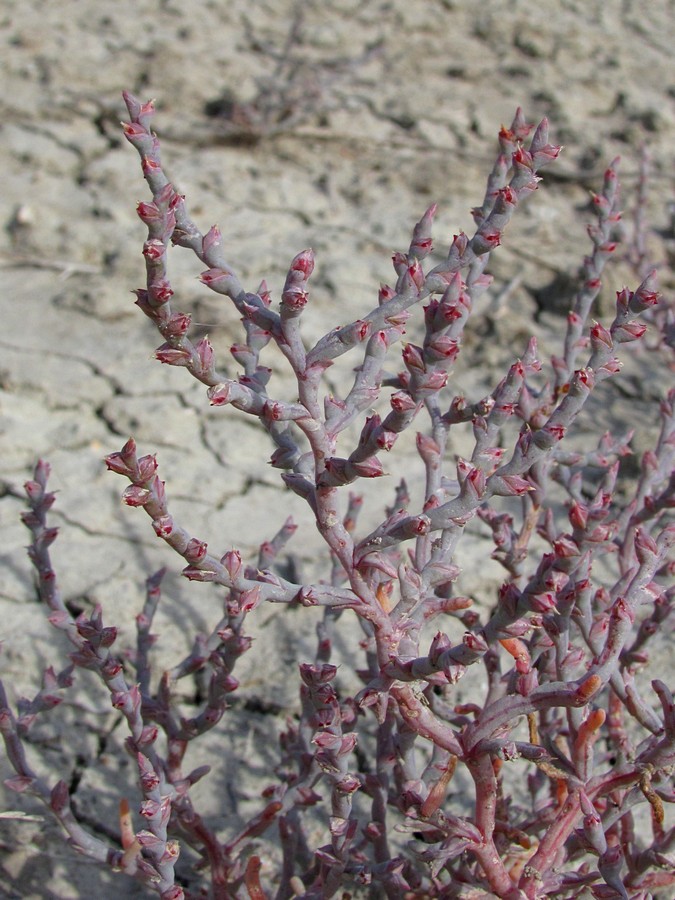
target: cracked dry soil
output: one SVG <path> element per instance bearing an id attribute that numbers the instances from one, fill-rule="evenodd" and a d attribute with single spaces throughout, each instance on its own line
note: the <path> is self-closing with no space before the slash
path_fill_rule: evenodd
<path id="1" fill-rule="evenodd" d="M 564 155 L 517 217 L 490 267 L 500 301 L 477 313 L 464 353 L 464 391 L 478 397 L 536 332 L 545 355 L 556 347 L 578 265 L 587 249 L 588 190 L 599 188 L 606 163 L 620 153 L 627 208 L 636 189 L 641 145 L 646 142 L 652 157 L 648 209 L 654 228 L 648 249 L 656 263 L 673 262 L 673 152 L 675 133 L 672 3 L 592 0 L 491 0 L 344 0 L 195 2 L 120 0 L 114 4 L 7 1 L 0 12 L 2 95 L 0 278 L 0 481 L 0 671 L 16 697 L 34 692 L 40 670 L 64 658 L 38 604 L 24 549 L 21 488 L 38 456 L 51 461 L 60 535 L 53 552 L 61 589 L 74 610 L 101 602 L 106 621 L 124 626 L 120 644 L 129 643 L 145 577 L 165 563 L 169 568 L 158 626 L 164 645 L 185 651 L 185 634 L 213 623 L 220 598 L 202 585 L 186 585 L 141 516 L 119 506 L 120 480 L 105 472 L 101 459 L 133 434 L 143 452 L 157 451 L 175 515 L 215 546 L 237 546 L 248 556 L 290 514 L 306 525 L 296 541 L 297 564 L 310 573 L 317 545 L 298 498 L 287 495 L 265 461 L 269 451 L 252 423 L 207 407 L 202 388 L 150 359 L 157 338 L 128 293 L 143 282 L 142 229 L 134 205 L 147 197 L 135 153 L 121 138 L 122 88 L 158 102 L 157 126 L 167 167 L 202 228 L 219 223 L 233 264 L 251 290 L 265 277 L 278 295 L 288 261 L 304 246 L 315 248 L 318 264 L 305 325 L 308 341 L 373 307 L 378 284 L 391 278 L 390 252 L 407 247 L 413 224 L 432 200 L 440 204 L 434 235 L 440 253 L 452 234 L 471 227 L 469 208 L 481 200 L 499 129 L 521 104 L 531 122 L 548 115 L 553 139 L 565 145 Z M 254 650 L 241 661 L 241 698 L 200 752 L 227 753 L 227 763 L 197 798 L 223 824 L 253 809 L 274 757 L 274 735 L 297 702 L 292 667 L 313 648 L 311 612 L 261 609 L 256 621 Z M 99 871 L 67 848 L 55 827 L 32 802 L 8 792 L 2 801 L 4 811 L 25 811 L 25 819 L 0 819 L 0 896 L 23 898 L 143 897 L 147 890 Z M 123 730 L 113 713 L 93 715 L 85 689 L 35 730 L 35 743 L 45 774 L 66 777 L 84 819 L 103 817 L 115 835 L 117 791 L 132 775 L 118 749 Z M 192 313 L 224 359 L 239 326 L 234 311 L 200 285 L 188 254 L 173 254 L 175 307 Z M 654 426 L 640 400 L 657 394 L 672 371 L 658 372 L 638 358 L 619 388 L 610 387 L 593 413 L 611 426 L 638 425 L 638 444 Z M 488 598 L 499 577 L 477 535 L 472 545 L 482 574 L 466 558 L 464 591 Z M 606 310 L 617 287 L 637 281 L 625 258 L 610 271 L 603 295 Z M 337 655 L 349 660 L 351 632 L 348 627 Z M 672 290 L 672 270 L 663 269 L 662 290 Z"/>

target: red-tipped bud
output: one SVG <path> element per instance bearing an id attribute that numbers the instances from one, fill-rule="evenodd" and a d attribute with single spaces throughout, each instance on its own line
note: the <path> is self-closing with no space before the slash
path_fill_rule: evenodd
<path id="1" fill-rule="evenodd" d="M 607 362 L 598 369 L 598 372 L 602 372 L 606 373 L 610 376 L 616 374 L 621 371 L 622 367 L 622 363 L 618 358 L 614 357 L 615 358 L 610 358 Z"/>
<path id="2" fill-rule="evenodd" d="M 585 529 L 588 521 L 588 507 L 574 500 L 568 512 L 568 517 L 573 527 L 579 529 Z"/>
<path id="3" fill-rule="evenodd" d="M 635 322 L 626 322 L 615 329 L 614 335 L 619 343 L 625 343 L 640 339 L 645 334 L 647 327 L 641 323 Z"/>
<path id="4" fill-rule="evenodd" d="M 556 598 L 554 593 L 549 592 L 540 593 L 531 595 L 528 597 L 530 607 L 533 611 L 545 614 L 558 611 L 555 602 Z"/>
<path id="5" fill-rule="evenodd" d="M 157 205 L 153 202 L 146 202 L 142 201 L 137 204 L 136 210 L 139 217 L 145 224 L 150 224 L 161 220 L 162 214 Z"/>
<path id="6" fill-rule="evenodd" d="M 413 236 L 409 251 L 409 255 L 419 260 L 423 259 L 431 252 L 432 248 L 431 231 L 434 217 L 437 210 L 437 204 L 432 204 L 426 211 L 421 219 L 416 225 L 414 229 Z"/>
<path id="7" fill-rule="evenodd" d="M 172 315 L 163 327 L 163 333 L 166 337 L 175 338 L 183 337 L 189 329 L 191 322 L 191 318 L 188 314 L 178 313 Z"/>
<path id="8" fill-rule="evenodd" d="M 420 397 L 434 394 L 441 390 L 446 386 L 448 379 L 448 372 L 441 370 L 436 370 L 424 373 L 419 375 L 415 387 L 415 394 Z"/>
<path id="9" fill-rule="evenodd" d="M 125 504 L 134 507 L 144 506 L 150 498 L 150 491 L 147 489 L 137 485 L 132 484 L 126 488 L 122 495 L 122 499 Z"/>
<path id="10" fill-rule="evenodd" d="M 290 269 L 291 272 L 299 272 L 305 281 L 313 274 L 315 263 L 314 251 L 310 248 L 303 251 L 296 255 L 291 264 Z"/>
<path id="11" fill-rule="evenodd" d="M 130 116 L 136 122 L 147 127 L 147 123 L 154 113 L 154 99 L 142 104 L 134 95 L 127 91 L 123 91 L 122 96 Z"/>
<path id="12" fill-rule="evenodd" d="M 568 535 L 563 535 L 552 542 L 553 547 L 556 557 L 561 559 L 566 558 L 571 558 L 579 555 L 579 547 L 573 539 Z"/>
<path id="13" fill-rule="evenodd" d="M 218 226 L 213 225 L 202 239 L 202 251 L 205 257 L 214 249 L 222 245 L 222 237 Z"/>
<path id="14" fill-rule="evenodd" d="M 442 653 L 450 649 L 452 645 L 448 635 L 442 632 L 437 632 L 432 641 L 428 655 L 430 663 L 434 666 L 439 665 Z"/>
<path id="15" fill-rule="evenodd" d="M 199 374 L 204 375 L 210 374 L 213 370 L 214 366 L 214 355 L 213 348 L 207 336 L 205 337 L 195 345 L 195 349 L 199 364 Z"/>
<path id="16" fill-rule="evenodd" d="M 459 353 L 459 342 L 445 335 L 437 335 L 432 338 L 426 346 L 426 353 L 431 359 L 439 361 L 444 359 L 451 363 L 456 359 Z"/>
<path id="17" fill-rule="evenodd" d="M 183 555 L 188 562 L 195 564 L 201 562 L 205 557 L 207 553 L 207 543 L 194 538 L 188 542 Z"/>
<path id="18" fill-rule="evenodd" d="M 634 544 L 636 553 L 638 560 L 641 564 L 647 564 L 658 557 L 658 547 L 656 542 L 643 527 L 639 527 L 635 533 Z"/>
<path id="19" fill-rule="evenodd" d="M 125 137 L 131 144 L 138 143 L 139 140 L 147 135 L 146 130 L 140 125 L 136 123 L 127 123 L 123 122 L 121 123 Z"/>
<path id="20" fill-rule="evenodd" d="M 133 438 L 129 438 L 129 439 L 122 448 L 119 455 L 130 464 L 136 465 L 136 455 L 137 447 Z"/>
<path id="21" fill-rule="evenodd" d="M 656 290 L 656 273 L 654 269 L 648 275 L 635 292 L 630 301 L 630 307 L 633 312 L 640 312 L 658 304 L 661 295 Z"/>
<path id="22" fill-rule="evenodd" d="M 229 270 L 221 268 L 212 268 L 205 271 L 200 274 L 200 281 L 208 287 L 215 289 L 218 289 L 219 283 L 230 278 L 232 273 Z"/>
<path id="23" fill-rule="evenodd" d="M 225 568 L 232 583 L 235 583 L 238 578 L 241 571 L 242 563 L 241 553 L 237 550 L 230 550 L 221 558 L 220 562 Z"/>
<path id="24" fill-rule="evenodd" d="M 231 402 L 233 386 L 234 382 L 226 382 L 214 385 L 207 390 L 207 397 L 211 405 L 216 406 L 224 406 Z"/>
<path id="25" fill-rule="evenodd" d="M 281 299 L 285 307 L 290 310 L 298 312 L 304 308 L 308 300 L 308 292 L 298 285 L 291 285 L 284 288 Z"/>
<path id="26" fill-rule="evenodd" d="M 406 344 L 402 351 L 402 357 L 407 369 L 413 374 L 416 372 L 425 372 L 425 367 L 422 348 L 412 344 Z"/>
<path id="27" fill-rule="evenodd" d="M 512 165 L 518 170 L 528 170 L 531 172 L 533 169 L 533 162 L 531 154 L 521 146 L 519 144 L 512 156 Z"/>
<path id="28" fill-rule="evenodd" d="M 129 465 L 128 461 L 123 458 L 122 454 L 115 452 L 105 457 L 104 461 L 108 470 L 131 478 L 135 472 L 135 468 Z M 34 484 L 29 482 L 25 486 L 26 491 L 28 492 L 28 484 Z"/>
<path id="29" fill-rule="evenodd" d="M 532 139 L 530 147 L 530 152 L 532 156 L 534 169 L 537 170 L 542 167 L 555 160 L 559 155 L 562 147 L 550 144 L 548 141 L 548 122 L 545 117 L 538 127 Z"/>
<path id="30" fill-rule="evenodd" d="M 409 412 L 416 409 L 417 403 L 407 391 L 396 391 L 390 398 L 390 403 L 394 411 L 400 413 Z"/>
<path id="31" fill-rule="evenodd" d="M 396 296 L 396 292 L 390 286 L 385 284 L 381 284 L 378 294 L 378 303 L 380 306 L 390 301 Z"/>
<path id="32" fill-rule="evenodd" d="M 166 250 L 165 244 L 159 239 L 151 238 L 144 243 L 142 252 L 147 260 L 154 261 L 161 259 Z"/>
<path id="33" fill-rule="evenodd" d="M 460 457 L 457 464 L 457 474 L 459 483 L 468 494 L 475 499 L 480 499 L 485 492 L 486 481 L 486 477 L 484 472 L 467 461 Z"/>
<path id="34" fill-rule="evenodd" d="M 239 610 L 242 612 L 250 612 L 258 606 L 261 600 L 261 590 L 259 586 L 256 586 L 252 588 L 241 592 L 239 596 Z"/>
<path id="35" fill-rule="evenodd" d="M 174 293 L 169 281 L 165 278 L 161 278 L 152 282 L 148 291 L 148 299 L 156 306 L 160 306 L 166 303 L 170 300 Z"/>
<path id="36" fill-rule="evenodd" d="M 505 475 L 503 476 L 498 476 L 498 482 L 495 486 L 495 493 L 500 496 L 520 496 L 535 489 L 533 484 L 521 476 L 515 475 Z"/>
<path id="37" fill-rule="evenodd" d="M 141 457 L 138 461 L 137 476 L 137 480 L 144 482 L 150 481 L 157 472 L 158 466 L 155 454 Z"/>
<path id="38" fill-rule="evenodd" d="M 154 355 L 157 360 L 164 364 L 176 366 L 187 366 L 191 360 L 191 353 L 187 350 L 172 347 L 169 343 L 165 343 L 156 350 Z"/>
<path id="39" fill-rule="evenodd" d="M 606 348 L 613 349 L 613 343 L 610 332 L 604 326 L 597 322 L 594 322 L 591 328 L 591 345 L 594 351 L 597 351 Z"/>
<path id="40" fill-rule="evenodd" d="M 145 177 L 147 177 L 158 172 L 161 168 L 160 163 L 155 159 L 146 155 L 142 157 L 141 162 L 142 171 Z"/>
<path id="41" fill-rule="evenodd" d="M 416 441 L 417 451 L 426 464 L 435 464 L 438 460 L 440 456 L 440 448 L 437 442 L 430 436 L 419 432 L 416 436 Z"/>
<path id="42" fill-rule="evenodd" d="M 501 241 L 501 232 L 497 229 L 486 224 L 480 228 L 472 240 L 471 245 L 472 249 L 476 255 L 482 255 L 490 252 L 500 245 Z"/>
<path id="43" fill-rule="evenodd" d="M 337 676 L 337 667 L 329 664 L 318 665 L 302 664 L 299 667 L 301 678 L 306 685 L 316 687 L 328 684 Z"/>
<path id="44" fill-rule="evenodd" d="M 354 471 L 359 477 L 372 478 L 383 476 L 385 473 L 381 463 L 375 456 L 373 456 L 364 461 L 351 464 Z"/>
<path id="45" fill-rule="evenodd" d="M 474 652 L 482 654 L 486 653 L 489 650 L 488 645 L 485 639 L 482 635 L 472 632 L 466 631 L 462 637 L 462 643 L 469 649 Z"/>
<path id="46" fill-rule="evenodd" d="M 341 336 L 341 341 L 347 346 L 364 341 L 369 336 L 372 327 L 369 322 L 362 320 L 357 320 L 349 326 Z"/>

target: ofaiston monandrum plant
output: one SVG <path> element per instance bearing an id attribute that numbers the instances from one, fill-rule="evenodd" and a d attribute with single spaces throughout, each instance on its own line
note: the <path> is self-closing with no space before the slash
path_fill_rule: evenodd
<path id="1" fill-rule="evenodd" d="M 635 291 L 620 290 L 611 324 L 590 319 L 605 264 L 615 252 L 620 209 L 616 160 L 593 201 L 595 220 L 559 356 L 543 367 L 533 339 L 487 397 L 463 397 L 452 371 L 471 312 L 491 283 L 486 266 L 516 208 L 539 186 L 538 170 L 558 157 L 544 120 L 533 133 L 519 109 L 510 128 L 503 128 L 482 204 L 474 210 L 475 234 L 458 234 L 440 263 L 429 265 L 434 205 L 417 222 L 408 251 L 394 254 L 395 283 L 380 288 L 377 306 L 360 320 L 333 328 L 309 349 L 300 334 L 315 257 L 306 249 L 291 262 L 276 310 L 264 281 L 256 292 L 246 292 L 225 257 L 218 228 L 201 234 L 164 171 L 150 122 L 155 108 L 124 94 L 130 118 L 123 131 L 138 152 L 152 199 L 137 206 L 149 233 L 143 247 L 148 281 L 135 301 L 163 335 L 157 359 L 184 368 L 205 385 L 211 405 L 233 407 L 257 418 L 274 443 L 270 462 L 306 504 L 327 547 L 325 579 L 312 584 L 287 581 L 274 563 L 297 527 L 289 519 L 251 561 L 234 549 L 216 557 L 172 516 L 154 455 L 138 456 L 133 439 L 106 460 L 109 469 L 129 479 L 123 501 L 147 512 L 157 535 L 184 559 L 186 578 L 224 587 L 225 600 L 210 635 L 195 634 L 193 650 L 166 672 L 154 673 L 151 629 L 163 573 L 150 576 L 132 654 L 114 650 L 118 629 L 104 625 L 100 607 L 73 619 L 58 590 L 48 551 L 57 531 L 49 525 L 48 464 L 40 462 L 26 487 L 30 510 L 23 518 L 33 535 L 30 553 L 52 624 L 74 645 L 68 669 L 47 669 L 38 695 L 18 701 L 16 714 L 0 687 L 0 727 L 15 774 L 8 786 L 37 796 L 53 811 L 76 849 L 104 865 L 137 878 L 162 897 L 269 898 L 356 896 L 399 898 L 646 898 L 670 896 L 675 880 L 675 830 L 667 819 L 675 760 L 675 711 L 669 686 L 648 676 L 655 647 L 672 615 L 675 530 L 675 390 L 663 391 L 659 433 L 632 480 L 619 471 L 631 436 L 598 435 L 595 445 L 572 448 L 568 437 L 588 400 L 606 379 L 618 376 L 625 343 L 640 346 L 649 319 L 655 366 L 666 348 L 667 311 L 663 313 L 652 272 Z M 324 608 L 315 657 L 299 666 L 300 710 L 281 735 L 277 780 L 264 789 L 257 814 L 227 834 L 217 834 L 192 803 L 191 788 L 209 769 L 183 770 L 187 748 L 217 726 L 238 686 L 235 664 L 251 645 L 245 621 L 263 601 Z M 134 809 L 121 797 L 120 842 L 115 845 L 78 819 L 64 779 L 52 786 L 31 767 L 26 752 L 32 721 L 59 703 L 76 667 L 96 672 L 129 727 L 125 747 L 135 761 L 140 805 Z M 171 245 L 191 250 L 206 267 L 201 282 L 233 302 L 243 321 L 242 340 L 230 349 L 242 373 L 232 379 L 219 369 L 209 340 L 190 341 L 190 316 L 173 310 L 167 262 Z M 425 498 L 417 507 L 402 480 L 380 525 L 365 535 L 357 530 L 362 498 L 343 489 L 352 482 L 384 476 L 383 458 L 407 428 L 415 428 Z M 490 610 L 456 591 L 466 524 L 477 517 L 485 524 L 506 575 Z M 347 609 L 357 616 L 363 631 L 360 693 L 343 695 L 330 647 Z M 297 384 L 297 400 L 285 400 L 268 393 L 271 371 L 261 363 L 268 344 L 277 344 Z M 340 396 L 325 387 L 324 373 L 339 356 L 351 351 L 360 361 Z M 178 698 L 177 682 L 200 672 L 207 695 L 189 715 Z M 402 343 L 400 373 L 386 374 L 411 315 L 423 307 L 422 343 Z M 453 431 L 471 433 L 474 450 L 465 459 L 450 452 Z M 458 703 L 457 683 L 483 669 L 470 703 Z M 450 795 L 451 781 L 461 767 L 470 778 L 474 796 Z M 528 767 L 518 797 L 511 794 L 515 760 Z M 180 847 L 198 853 L 197 867 L 180 858 Z"/>

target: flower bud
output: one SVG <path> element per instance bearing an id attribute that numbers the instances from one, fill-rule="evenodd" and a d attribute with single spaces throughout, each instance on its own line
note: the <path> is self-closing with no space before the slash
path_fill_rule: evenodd
<path id="1" fill-rule="evenodd" d="M 213 289 L 218 290 L 218 285 L 231 277 L 232 273 L 227 269 L 217 267 L 206 270 L 200 274 L 200 281 L 205 285 Z"/>
<path id="2" fill-rule="evenodd" d="M 163 364 L 178 366 L 187 366 L 191 360 L 191 355 L 189 351 L 184 349 L 174 348 L 170 343 L 163 343 L 155 352 L 155 358 Z"/>
<path id="3" fill-rule="evenodd" d="M 150 492 L 149 490 L 138 485 L 132 484 L 125 489 L 122 495 L 122 499 L 125 504 L 134 507 L 144 506 L 150 500 Z"/>
<path id="4" fill-rule="evenodd" d="M 656 290 L 656 273 L 654 269 L 647 276 L 632 296 L 629 304 L 632 311 L 638 313 L 643 311 L 658 304 L 661 295 Z"/>
<path id="5" fill-rule="evenodd" d="M 142 252 L 146 259 L 150 261 L 160 260 L 166 251 L 166 246 L 160 239 L 152 238 L 146 241 L 143 246 Z"/>
<path id="6" fill-rule="evenodd" d="M 204 559 L 207 553 L 207 546 L 206 542 L 200 541 L 198 539 L 192 538 L 188 543 L 183 554 L 186 560 L 191 563 L 198 563 Z"/>
<path id="7" fill-rule="evenodd" d="M 202 251 L 205 257 L 215 248 L 222 246 L 222 236 L 218 226 L 213 225 L 202 239 Z"/>

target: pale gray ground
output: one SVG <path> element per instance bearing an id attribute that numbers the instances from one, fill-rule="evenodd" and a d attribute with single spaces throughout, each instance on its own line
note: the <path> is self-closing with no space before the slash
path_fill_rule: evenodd
<path id="1" fill-rule="evenodd" d="M 0 670 L 14 697 L 34 693 L 38 669 L 61 661 L 60 646 L 38 606 L 25 554 L 26 532 L 19 523 L 21 487 L 38 455 L 51 460 L 61 536 L 53 552 L 63 594 L 76 603 L 102 602 L 107 622 L 123 625 L 129 643 L 145 576 L 166 563 L 165 600 L 156 626 L 165 644 L 185 651 L 185 634 L 215 622 L 220 596 L 206 586 L 183 584 L 177 561 L 157 542 L 143 513 L 120 507 L 121 478 L 105 472 L 101 460 L 133 433 L 143 453 L 157 451 L 175 514 L 216 551 L 235 545 L 247 556 L 292 512 L 304 525 L 295 548 L 308 572 L 315 558 L 312 527 L 297 497 L 283 492 L 276 472 L 264 463 L 269 451 L 253 421 L 208 408 L 202 388 L 150 358 L 158 339 L 128 292 L 142 285 L 144 228 L 135 215 L 135 201 L 148 198 L 135 153 L 120 136 L 121 89 L 156 98 L 165 163 L 203 230 L 219 223 L 233 264 L 251 290 L 265 277 L 277 295 L 293 254 L 310 245 L 318 256 L 306 331 L 310 339 L 373 308 L 379 282 L 392 279 L 390 251 L 407 248 L 411 227 L 432 200 L 440 202 L 434 242 L 441 251 L 454 232 L 472 227 L 468 209 L 482 199 L 484 177 L 494 157 L 497 131 L 521 104 L 529 120 L 550 117 L 553 140 L 565 144 L 565 154 L 518 216 L 492 266 L 497 288 L 512 287 L 504 304 L 478 313 L 467 349 L 464 389 L 474 398 L 491 387 L 534 330 L 546 351 L 555 349 L 567 298 L 560 277 L 574 275 L 587 246 L 588 189 L 600 187 L 605 163 L 620 153 L 627 202 L 636 184 L 640 144 L 646 142 L 654 159 L 649 212 L 662 234 L 652 247 L 658 261 L 672 248 L 672 169 L 675 132 L 672 4 L 609 0 L 461 2 L 424 0 L 168 2 L 9 2 L 0 11 L 2 131 L 0 401 L 0 638 L 4 641 Z M 9 897 L 114 898 L 121 888 L 67 850 L 51 822 L 0 822 L 0 878 Z M 241 663 L 242 695 L 290 710 L 296 702 L 295 663 L 313 654 L 312 613 L 260 609 L 254 622 L 255 648 Z M 211 747 L 247 760 L 246 771 L 226 767 L 196 798 L 223 817 L 256 808 L 256 794 L 274 763 L 274 736 L 284 716 L 244 713 L 239 707 L 211 739 Z M 78 800 L 93 813 L 114 810 L 116 781 L 131 778 L 84 721 L 84 710 L 71 708 L 42 727 L 52 772 L 75 752 L 98 761 L 78 788 Z M 199 266 L 184 252 L 172 261 L 177 305 L 205 324 L 222 359 L 238 331 L 237 315 L 196 281 Z M 638 359 L 620 392 L 608 388 L 595 412 L 608 425 L 630 421 L 643 441 L 654 421 L 641 413 L 641 397 L 658 394 L 673 372 L 654 372 Z M 465 547 L 463 591 L 488 600 L 501 575 L 477 537 Z M 635 277 L 624 262 L 606 279 L 606 310 L 617 287 Z M 9 794 L 3 808 L 41 811 Z M 370 521 L 389 498 L 379 483 Z M 353 630 L 348 626 L 338 655 L 348 658 Z M 123 883 L 126 896 L 145 896 L 137 885 Z M 116 720 L 104 716 L 98 733 L 107 735 Z M 543 306 L 536 292 L 553 285 Z M 416 459 L 407 445 L 404 469 Z M 118 727 L 107 748 L 121 740 Z"/>

